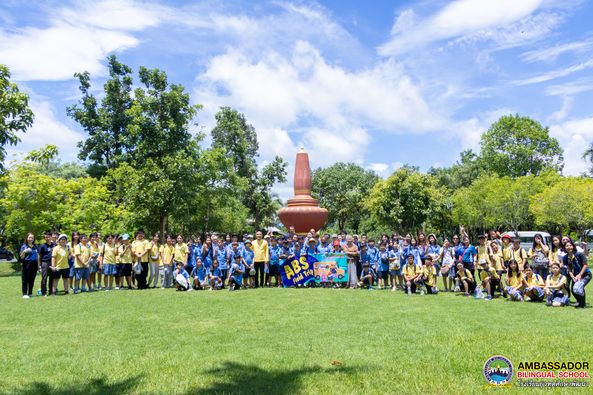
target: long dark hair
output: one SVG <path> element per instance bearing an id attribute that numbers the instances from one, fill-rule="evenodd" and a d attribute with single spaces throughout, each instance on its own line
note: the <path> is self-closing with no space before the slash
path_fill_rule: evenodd
<path id="1" fill-rule="evenodd" d="M 542 247 L 544 244 L 545 246 L 543 235 L 539 233 L 538 233 L 534 235 L 534 237 L 532 245 L 532 249 L 534 252 L 537 246 L 536 242 L 536 238 L 540 237 Z"/>
<path id="2" fill-rule="evenodd" d="M 513 271 L 514 270 L 510 267 L 513 263 L 515 264 L 517 268 L 515 272 L 515 277 L 520 277 L 521 273 L 521 272 L 519 269 L 519 267 L 517 262 L 515 259 L 511 259 L 509 262 L 509 266 L 507 270 L 507 277 L 512 277 Z"/>
<path id="3" fill-rule="evenodd" d="M 80 243 L 80 233 L 77 231 L 73 231 L 71 235 L 71 244 L 73 248 L 74 246 L 74 238 L 76 235 L 77 239 L 77 243 Z"/>

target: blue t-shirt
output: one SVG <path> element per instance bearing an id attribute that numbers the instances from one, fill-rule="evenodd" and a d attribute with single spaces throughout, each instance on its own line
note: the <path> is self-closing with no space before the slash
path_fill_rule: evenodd
<path id="1" fill-rule="evenodd" d="M 31 251 L 26 254 L 25 255 L 23 259 L 24 262 L 37 262 L 38 258 L 38 248 L 34 243 L 31 247 Z M 21 253 L 29 247 L 27 243 L 26 243 L 21 246 L 19 253 Z"/>
<path id="2" fill-rule="evenodd" d="M 204 265 L 200 265 L 202 266 L 197 266 L 193 269 L 192 273 L 192 277 L 197 277 L 200 282 L 203 282 L 206 278 L 207 274 L 207 270 Z"/>
<path id="3" fill-rule="evenodd" d="M 407 260 L 407 256 L 411 253 L 414 257 L 414 263 L 421 266 L 422 262 L 419 249 L 410 245 L 411 246 L 404 247 L 403 250 L 403 256 L 405 260 Z"/>
<path id="4" fill-rule="evenodd" d="M 436 255 L 440 254 L 441 249 L 438 244 L 432 244 L 428 246 L 427 251 L 428 254 L 436 254 Z"/>
<path id="5" fill-rule="evenodd" d="M 371 264 L 371 257 L 367 250 L 366 252 L 361 252 L 360 255 L 361 262 L 362 264 L 367 263 Z"/>
<path id="6" fill-rule="evenodd" d="M 467 268 L 471 270 L 475 269 L 474 268 L 474 258 L 477 254 L 477 250 L 474 246 L 470 244 L 467 248 L 464 248 L 464 250 L 462 254 L 462 261 Z"/>
<path id="7" fill-rule="evenodd" d="M 52 256 L 52 252 L 54 245 L 52 241 L 50 244 L 45 243 L 40 246 L 38 250 L 42 262 L 51 262 Z"/>
<path id="8" fill-rule="evenodd" d="M 218 262 L 218 266 L 221 270 L 225 270 L 228 268 L 227 257 L 227 251 L 224 247 L 216 246 L 215 247 L 215 254 L 217 258 Z"/>
<path id="9" fill-rule="evenodd" d="M 320 243 L 317 247 L 317 253 L 322 254 L 330 254 L 332 251 L 332 245 L 329 243 L 324 243 L 326 244 Z"/>
<path id="10" fill-rule="evenodd" d="M 316 246 L 311 247 L 310 245 L 307 245 L 304 252 L 306 254 L 313 255 L 315 254 L 317 249 Z"/>
<path id="11" fill-rule="evenodd" d="M 204 245 L 200 250 L 200 256 L 204 265 L 206 268 L 210 268 L 212 264 L 213 250 L 212 246 L 210 245 L 205 250 Z"/>
<path id="12" fill-rule="evenodd" d="M 254 251 L 249 248 L 245 248 L 245 249 L 243 252 L 243 258 L 244 258 L 247 265 L 251 265 L 253 264 L 254 256 Z"/>
<path id="13" fill-rule="evenodd" d="M 211 268 L 210 272 L 209 273 L 210 276 L 222 278 L 222 274 L 221 269 L 217 267 L 218 268 Z"/>
<path id="14" fill-rule="evenodd" d="M 233 263 L 231 267 L 231 275 L 236 282 L 240 284 L 241 284 L 243 276 L 243 272 L 245 271 L 245 265 L 242 263 L 236 264 L 238 263 Z"/>
<path id="15" fill-rule="evenodd" d="M 280 263 L 280 259 L 279 257 L 282 251 L 282 248 L 278 245 L 274 246 L 276 247 L 273 246 L 269 248 L 269 264 L 273 266 L 279 265 Z"/>
<path id="16" fill-rule="evenodd" d="M 181 274 L 185 279 L 189 281 L 190 277 L 190 276 L 186 270 L 185 269 L 177 270 L 176 268 L 176 273 L 175 277 L 179 274 Z"/>
<path id="17" fill-rule="evenodd" d="M 371 258 L 371 263 L 372 267 L 377 267 L 377 266 L 379 259 L 379 250 L 377 247 L 373 246 L 374 247 L 367 247 L 367 251 Z"/>
<path id="18" fill-rule="evenodd" d="M 385 272 L 389 271 L 390 262 L 389 260 L 397 257 L 395 252 L 387 250 L 383 252 L 379 251 L 379 267 L 381 272 Z"/>

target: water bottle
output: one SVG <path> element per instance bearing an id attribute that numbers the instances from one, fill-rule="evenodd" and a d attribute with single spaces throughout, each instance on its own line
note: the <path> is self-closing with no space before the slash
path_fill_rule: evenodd
<path id="1" fill-rule="evenodd" d="M 42 293 L 41 289 L 38 289 L 37 294 L 39 297 L 40 295 L 41 297 Z"/>

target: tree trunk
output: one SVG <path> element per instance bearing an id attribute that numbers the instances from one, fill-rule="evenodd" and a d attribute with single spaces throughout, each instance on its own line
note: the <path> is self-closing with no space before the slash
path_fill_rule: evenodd
<path id="1" fill-rule="evenodd" d="M 159 225 L 160 235 L 160 240 L 162 244 L 164 244 L 166 240 L 166 231 L 168 223 L 168 217 L 165 213 L 163 216 L 162 214 L 159 221 L 160 227 Z"/>

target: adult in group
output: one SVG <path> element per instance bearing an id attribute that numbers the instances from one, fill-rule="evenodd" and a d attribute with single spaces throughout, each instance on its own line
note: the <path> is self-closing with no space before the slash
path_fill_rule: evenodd
<path id="1" fill-rule="evenodd" d="M 586 257 L 583 252 L 577 251 L 577 247 L 572 240 L 568 240 L 565 245 L 565 248 L 567 253 L 563 259 L 563 264 L 567 269 L 569 282 L 568 287 L 572 282 L 572 292 L 577 302 L 575 305 L 576 308 L 585 308 L 586 302 L 585 287 L 591 280 L 592 275 L 590 270 L 588 267 Z"/>
<path id="2" fill-rule="evenodd" d="M 342 251 L 346 254 L 348 265 L 348 287 L 353 288 L 358 284 L 357 263 L 359 256 L 359 250 L 356 244 L 354 243 L 352 235 L 346 235 L 346 243 L 342 247 Z"/>
<path id="3" fill-rule="evenodd" d="M 547 245 L 543 242 L 543 238 L 541 234 L 535 234 L 533 244 L 529 250 L 528 255 L 531 260 L 531 267 L 534 273 L 539 275 L 543 280 L 547 279 L 549 268 L 549 249 Z"/>
<path id="4" fill-rule="evenodd" d="M 463 238 L 463 244 L 461 250 L 461 262 L 466 270 L 467 270 L 471 273 L 473 278 L 475 278 L 475 266 L 477 254 L 477 249 L 470 243 L 469 238 L 466 234 Z"/>
<path id="5" fill-rule="evenodd" d="M 269 246 L 267 241 L 262 238 L 262 232 L 257 230 L 255 239 L 252 245 L 254 256 L 254 266 L 256 271 L 255 284 L 255 288 L 260 287 L 264 287 L 265 283 L 265 266 L 267 266 L 269 261 Z"/>
<path id="6" fill-rule="evenodd" d="M 41 294 L 45 296 L 51 291 L 51 268 L 52 250 L 56 244 L 52 240 L 52 232 L 45 232 L 44 235 L 45 242 L 40 246 L 38 252 L 39 260 L 39 264 L 41 271 Z"/>
<path id="7" fill-rule="evenodd" d="M 38 247 L 35 243 L 35 238 L 33 234 L 29 233 L 20 249 L 19 254 L 22 265 L 22 294 L 24 299 L 29 299 L 32 295 L 34 284 L 38 269 L 39 261 Z"/>

